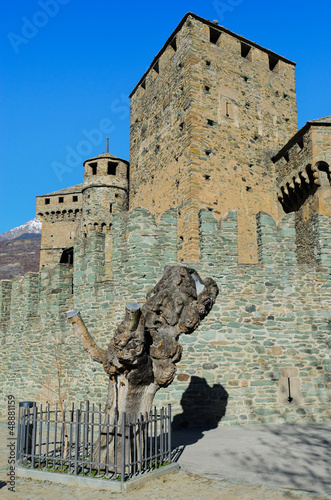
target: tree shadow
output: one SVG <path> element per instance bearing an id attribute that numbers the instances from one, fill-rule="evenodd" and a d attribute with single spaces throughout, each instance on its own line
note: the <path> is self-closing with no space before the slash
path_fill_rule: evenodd
<path id="1" fill-rule="evenodd" d="M 241 451 L 233 456 L 233 460 L 241 466 L 246 471 L 258 472 L 259 477 L 264 483 L 276 484 L 281 486 L 294 488 L 312 493 L 326 494 L 330 495 L 331 491 L 331 433 L 330 424 L 305 424 L 269 425 L 261 426 L 256 435 L 257 439 L 255 449 Z M 246 435 L 254 429 L 247 427 L 245 429 Z"/>
<path id="2" fill-rule="evenodd" d="M 183 394 L 181 399 L 182 413 L 174 416 L 172 424 L 172 436 L 173 458 L 174 461 L 178 460 L 187 445 L 195 443 L 202 438 L 205 431 L 216 428 L 226 412 L 226 408 L 229 394 L 221 384 L 214 384 L 212 387 L 208 385 L 205 379 L 193 375 L 189 385 Z"/>

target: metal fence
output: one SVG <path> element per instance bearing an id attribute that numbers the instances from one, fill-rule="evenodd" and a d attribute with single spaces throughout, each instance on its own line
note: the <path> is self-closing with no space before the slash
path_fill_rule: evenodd
<path id="1" fill-rule="evenodd" d="M 21 465 L 50 471 L 79 475 L 101 477 L 119 480 L 123 482 L 140 473 L 149 471 L 171 462 L 171 406 L 164 407 L 159 411 L 155 408 L 148 414 L 131 417 L 124 412 L 116 422 L 110 422 L 110 418 L 102 412 L 101 406 L 90 405 L 88 401 L 76 408 L 73 403 L 70 410 L 61 412 L 58 407 L 53 407 L 49 405 L 37 407 L 34 402 L 20 403 L 18 433 L 18 461 Z"/>

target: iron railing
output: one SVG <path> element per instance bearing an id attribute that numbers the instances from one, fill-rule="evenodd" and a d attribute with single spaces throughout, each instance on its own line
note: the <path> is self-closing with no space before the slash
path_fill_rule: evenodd
<path id="1" fill-rule="evenodd" d="M 77 409 L 73 403 L 70 410 L 61 412 L 59 408 L 48 405 L 38 407 L 34 402 L 20 403 L 18 433 L 18 464 L 35 469 L 79 475 L 101 477 L 120 480 L 121 483 L 141 473 L 156 469 L 171 462 L 171 405 L 158 410 L 154 409 L 148 414 L 131 417 L 124 412 L 118 420 L 111 422 L 109 416 L 105 417 L 100 405 L 80 404 Z"/>

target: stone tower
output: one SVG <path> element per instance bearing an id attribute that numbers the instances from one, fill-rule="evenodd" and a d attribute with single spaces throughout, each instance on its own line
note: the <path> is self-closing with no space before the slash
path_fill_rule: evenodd
<path id="1" fill-rule="evenodd" d="M 128 205 L 128 173 L 129 163 L 125 160 L 119 158 L 109 153 L 104 153 L 96 157 L 89 159 L 84 162 L 84 181 L 82 189 L 82 195 L 83 205 L 81 226 L 84 233 L 87 234 L 92 231 L 107 231 L 111 228 L 112 216 L 127 209 Z"/>
<path id="2" fill-rule="evenodd" d="M 278 200 L 275 185 L 275 170 L 271 158 L 297 130 L 297 119 L 294 63 L 214 23 L 188 12 L 156 57 L 131 94 L 130 206 L 130 210 L 139 206 L 148 209 L 158 217 L 169 208 L 178 208 L 178 256 L 180 260 L 199 261 L 198 237 L 200 209 L 209 209 L 220 222 L 229 211 L 238 210 L 239 262 L 246 263 L 257 263 L 256 214 L 262 209 L 277 220 L 284 212 Z"/>
<path id="3" fill-rule="evenodd" d="M 87 237 L 93 232 L 97 231 L 107 233 L 107 245 L 109 241 L 109 232 L 111 228 L 113 215 L 128 209 L 128 176 L 129 162 L 106 152 L 94 158 L 89 159 L 84 162 L 84 182 L 78 185 L 37 197 L 37 207 L 36 212 L 37 216 L 42 222 L 42 228 L 40 262 L 40 268 L 54 267 L 58 262 L 73 263 L 73 250 L 74 238 L 79 230 Z"/>
<path id="4" fill-rule="evenodd" d="M 276 176 L 276 183 L 278 191 L 278 198 L 286 213 L 295 212 L 296 244 L 298 262 L 312 265 L 315 263 L 319 264 L 319 256 L 321 252 L 320 244 L 316 238 L 317 229 L 316 224 L 316 214 L 321 214 L 331 218 L 331 115 L 320 119 L 310 121 L 295 134 L 272 159 L 275 164 Z M 321 245 L 327 245 L 326 241 Z"/>

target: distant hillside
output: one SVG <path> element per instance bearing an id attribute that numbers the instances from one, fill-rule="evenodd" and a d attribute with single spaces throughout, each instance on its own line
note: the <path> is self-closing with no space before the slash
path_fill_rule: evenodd
<path id="1" fill-rule="evenodd" d="M 5 279 L 10 279 L 14 276 L 19 275 L 23 275 L 30 271 L 35 272 L 39 272 L 40 248 L 41 238 L 40 234 L 41 230 L 41 223 L 35 219 L 25 224 L 0 235 L 0 280 Z"/>
<path id="2" fill-rule="evenodd" d="M 23 275 L 30 271 L 39 272 L 40 248 L 41 237 L 36 237 L 31 239 L 20 239 L 5 241 L 0 241 L 0 279 L 10 279 L 14 276 L 19 275 Z"/>
<path id="3" fill-rule="evenodd" d="M 40 240 L 41 235 L 38 233 L 25 233 L 21 235 L 11 240 L 11 241 L 15 240 L 24 239 L 30 239 L 39 238 Z"/>

